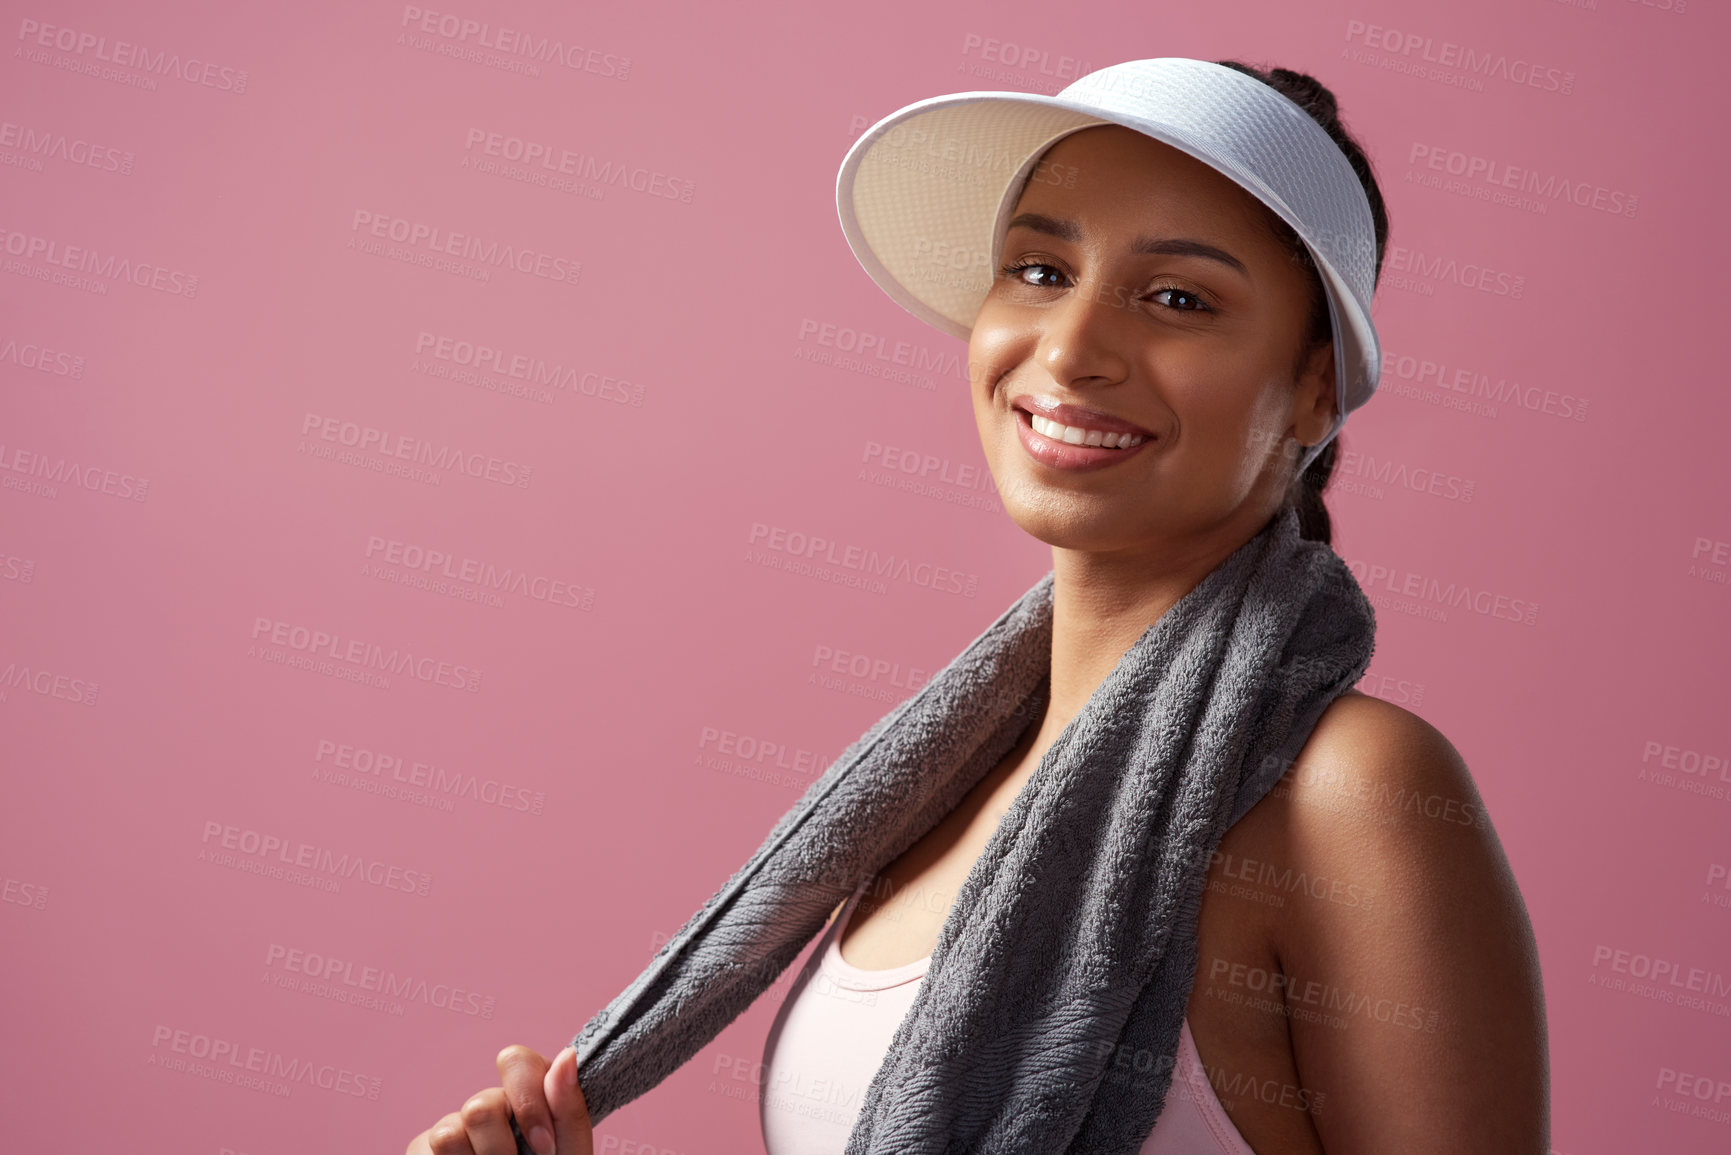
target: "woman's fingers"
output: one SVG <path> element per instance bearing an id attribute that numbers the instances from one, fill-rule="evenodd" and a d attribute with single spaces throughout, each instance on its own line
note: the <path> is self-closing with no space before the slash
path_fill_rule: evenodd
<path id="1" fill-rule="evenodd" d="M 548 1061 L 529 1047 L 513 1044 L 501 1051 L 496 1060 L 503 1090 L 519 1128 L 537 1155 L 554 1155 L 555 1133 L 552 1114 L 543 1085 L 549 1066 Z M 510 1155 L 516 1155 L 517 1149 L 513 1138 Z"/>
<path id="2" fill-rule="evenodd" d="M 434 1126 L 414 1137 L 406 1149 L 405 1155 L 434 1155 L 432 1136 L 442 1128 L 447 1128 L 453 1125 L 461 1130 L 461 1119 L 453 1113 L 439 1120 Z"/>
<path id="3" fill-rule="evenodd" d="M 411 1142 L 405 1155 L 520 1155 L 513 1129 L 513 1122 L 537 1155 L 593 1155 L 592 1130 L 585 1101 L 577 1084 L 575 1050 L 567 1046 L 551 1063 L 527 1046 L 515 1045 L 503 1049 L 496 1058 L 502 1086 L 482 1090 L 467 1100 L 459 1111 L 446 1116 Z"/>
<path id="4" fill-rule="evenodd" d="M 468 1143 L 476 1155 L 518 1155 L 518 1148 L 511 1130 L 511 1107 L 503 1087 L 487 1088 L 472 1096 L 458 1112 L 462 1119 Z M 458 1145 L 454 1150 L 457 1155 L 463 1155 L 466 1149 Z M 435 1146 L 436 1155 L 446 1154 Z"/>
<path id="5" fill-rule="evenodd" d="M 557 1055 L 545 1075 L 543 1091 L 552 1113 L 558 1155 L 593 1155 L 592 1126 L 577 1076 L 576 1048 L 568 1046 Z"/>
<path id="6" fill-rule="evenodd" d="M 471 1097 L 459 1111 L 444 1116 L 434 1126 L 411 1142 L 406 1155 L 422 1155 L 425 1151 L 435 1155 L 517 1155 L 517 1148 L 511 1132 L 509 1110 L 502 1088 L 488 1088 Z"/>

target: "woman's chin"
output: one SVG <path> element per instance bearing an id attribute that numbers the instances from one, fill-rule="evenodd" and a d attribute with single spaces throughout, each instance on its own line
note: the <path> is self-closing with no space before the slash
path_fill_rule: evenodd
<path id="1" fill-rule="evenodd" d="M 1086 552 L 1114 552 L 1147 544 L 1165 536 L 1166 530 L 1159 519 L 1149 522 L 1146 507 L 1134 512 L 1125 509 L 1122 502 L 1110 502 L 1044 487 L 1032 500 L 1020 500 L 1030 494 L 1006 494 L 1000 489 L 1007 515 L 1024 532 L 1051 547 Z"/>

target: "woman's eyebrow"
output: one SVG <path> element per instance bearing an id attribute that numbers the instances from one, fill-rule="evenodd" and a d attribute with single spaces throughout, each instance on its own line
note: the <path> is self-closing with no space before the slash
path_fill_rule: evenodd
<path id="1" fill-rule="evenodd" d="M 1131 253 L 1139 254 L 1191 256 L 1213 260 L 1232 268 L 1248 279 L 1249 271 L 1243 263 L 1231 254 L 1211 244 L 1196 239 L 1139 237 L 1130 246 Z M 1050 217 L 1043 213 L 1020 213 L 1007 224 L 1006 229 L 1022 227 L 1074 243 L 1080 242 L 1080 228 L 1072 221 Z"/>

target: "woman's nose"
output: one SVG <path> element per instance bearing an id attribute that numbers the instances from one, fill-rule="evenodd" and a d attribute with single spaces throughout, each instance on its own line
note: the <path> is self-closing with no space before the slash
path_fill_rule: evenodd
<path id="1" fill-rule="evenodd" d="M 1033 359 L 1059 383 L 1072 384 L 1096 378 L 1109 382 L 1124 379 L 1130 364 L 1123 345 L 1131 338 L 1132 320 L 1123 304 L 1128 294 L 1097 277 L 1078 280 L 1072 290 L 1043 310 L 1037 323 L 1041 332 Z"/>

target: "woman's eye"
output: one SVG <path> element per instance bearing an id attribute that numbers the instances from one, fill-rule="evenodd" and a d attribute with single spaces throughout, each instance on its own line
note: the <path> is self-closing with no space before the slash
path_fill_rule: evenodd
<path id="1" fill-rule="evenodd" d="M 1055 287 L 1062 276 L 1061 272 L 1052 266 L 1037 262 L 1007 264 L 1003 270 L 1005 274 L 1024 284 L 1036 287 Z M 1036 272 L 1036 276 L 1031 278 L 1027 275 L 1031 272 Z"/>
<path id="2" fill-rule="evenodd" d="M 1000 271 L 1025 287 L 1056 288 L 1064 283 L 1064 273 L 1055 266 L 1032 260 L 1005 264 Z M 1149 296 L 1156 300 L 1170 293 L 1172 300 L 1163 303 L 1166 308 L 1172 311 L 1202 313 L 1210 313 L 1214 310 L 1197 294 L 1175 285 L 1150 290 Z M 1118 299 L 1123 302 L 1127 296 L 1120 291 Z"/>
<path id="3" fill-rule="evenodd" d="M 1199 312 L 1208 311 L 1206 304 L 1195 294 L 1183 289 L 1174 287 L 1166 287 L 1154 291 L 1153 295 L 1156 299 L 1165 294 L 1172 294 L 1174 298 L 1186 300 L 1189 304 L 1180 305 L 1174 304 L 1168 306 L 1178 311 L 1192 311 Z"/>

